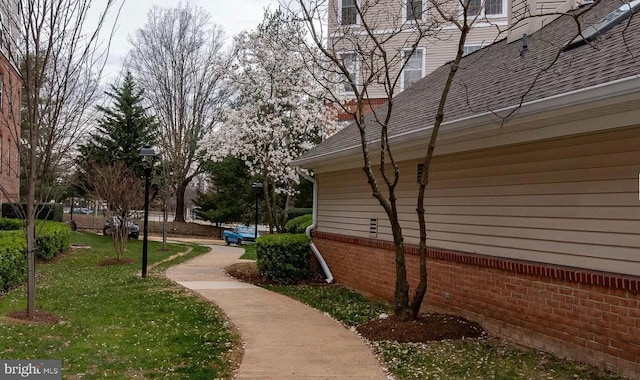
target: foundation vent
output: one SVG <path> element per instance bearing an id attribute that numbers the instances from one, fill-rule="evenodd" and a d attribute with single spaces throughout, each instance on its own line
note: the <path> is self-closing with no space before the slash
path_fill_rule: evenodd
<path id="1" fill-rule="evenodd" d="M 369 237 L 373 238 L 377 238 L 378 230 L 378 219 L 376 218 L 372 218 L 370 219 L 369 232 Z"/>
<path id="2" fill-rule="evenodd" d="M 420 183 L 420 180 L 423 173 L 424 168 L 424 164 L 422 163 L 421 163 L 417 165 L 417 183 Z"/>

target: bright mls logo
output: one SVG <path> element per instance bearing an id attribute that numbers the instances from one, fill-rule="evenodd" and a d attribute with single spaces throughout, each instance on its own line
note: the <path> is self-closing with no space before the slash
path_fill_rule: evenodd
<path id="1" fill-rule="evenodd" d="M 61 370 L 61 360 L 45 360 L 41 361 L 37 360 L 0 360 L 0 379 L 4 380 L 21 379 L 33 379 L 60 380 L 62 379 Z"/>

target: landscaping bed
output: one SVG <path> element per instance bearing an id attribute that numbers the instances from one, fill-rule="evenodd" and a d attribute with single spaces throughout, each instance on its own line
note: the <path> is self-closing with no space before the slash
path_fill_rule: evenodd
<path id="1" fill-rule="evenodd" d="M 327 313 L 350 328 L 354 329 L 369 341 L 375 353 L 395 380 L 501 379 L 506 380 L 519 379 L 552 380 L 612 380 L 621 378 L 593 367 L 562 359 L 538 350 L 515 347 L 499 339 L 488 337 L 479 324 L 457 316 L 440 314 L 426 314 L 414 321 L 400 321 L 393 318 L 391 307 L 380 302 L 369 300 L 359 294 L 338 285 L 328 285 L 317 282 L 298 285 L 281 285 L 262 279 L 255 263 L 246 261 L 226 268 L 229 274 L 243 281 L 255 284 L 291 297 Z"/>

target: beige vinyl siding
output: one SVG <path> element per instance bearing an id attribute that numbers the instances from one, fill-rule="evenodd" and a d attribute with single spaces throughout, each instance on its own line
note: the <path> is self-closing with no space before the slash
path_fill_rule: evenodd
<path id="1" fill-rule="evenodd" d="M 427 75 L 444 64 L 454 59 L 457 51 L 459 37 L 459 31 L 451 29 L 445 29 L 440 32 L 436 38 L 425 38 L 418 47 L 423 49 L 423 66 L 424 68 L 423 77 Z M 410 33 L 403 33 L 388 41 L 385 46 L 393 65 L 391 72 L 393 76 L 397 75 L 401 64 L 402 51 L 407 47 L 412 39 Z M 487 46 L 494 42 L 499 37 L 494 26 L 489 27 L 479 27 L 474 29 L 468 37 L 467 44 L 473 44 Z M 370 98 L 386 98 L 387 96 L 384 87 L 372 84 L 367 93 Z M 345 42 L 344 44 L 339 43 L 335 46 L 337 51 L 341 51 L 348 52 L 352 51 Z M 361 75 L 365 78 L 368 74 L 364 65 L 360 65 L 362 69 Z M 399 80 L 395 93 L 399 94 L 401 89 Z"/>
<path id="2" fill-rule="evenodd" d="M 511 5 L 509 18 L 510 28 L 508 29 L 509 39 L 509 43 L 522 37 L 523 34 L 531 34 L 538 30 L 544 25 L 546 25 L 561 14 L 577 7 L 577 0 L 513 0 Z"/>
<path id="3" fill-rule="evenodd" d="M 432 168 L 431 181 L 426 198 L 429 245 L 440 248 L 636 275 L 640 275 L 640 202 L 638 198 L 638 174 L 640 170 L 640 125 L 628 129 L 483 151 L 437 157 Z M 369 218 L 379 218 L 378 239 L 392 241 L 390 226 L 382 209 L 374 199 L 362 169 L 319 174 L 319 230 L 368 238 Z M 416 176 L 417 160 L 400 164 L 401 178 L 397 191 L 400 220 L 407 244 L 418 244 L 417 218 L 415 213 L 417 189 Z"/>
<path id="4" fill-rule="evenodd" d="M 365 18 L 370 28 L 376 32 L 380 38 L 386 33 L 388 38 L 389 31 L 407 30 L 385 42 L 385 48 L 391 62 L 393 75 L 397 75 L 402 62 L 403 50 L 409 47 L 418 38 L 410 23 L 405 23 L 403 9 L 406 0 L 380 0 L 373 6 L 367 9 Z M 424 69 L 423 76 L 427 75 L 442 65 L 454 59 L 457 50 L 460 34 L 457 28 L 450 23 L 442 28 L 442 24 L 437 26 L 438 33 L 433 32 L 431 36 L 423 39 L 419 45 L 424 51 Z M 338 19 L 339 0 L 332 0 L 329 9 L 329 35 L 334 52 L 354 52 L 354 40 L 361 46 L 370 46 L 365 49 L 372 49 L 371 41 L 363 27 L 358 25 L 338 26 Z M 503 29 L 507 27 L 507 17 L 490 18 L 490 23 L 482 19 L 478 19 L 468 37 L 467 44 L 486 46 L 505 36 L 498 35 L 497 26 Z M 382 85 L 372 84 L 367 92 L 368 98 L 387 98 L 388 96 Z M 427 12 L 426 23 L 433 17 L 438 17 L 438 13 L 427 0 L 424 4 Z M 462 11 L 458 2 L 452 1 L 450 5 L 453 13 Z M 362 65 L 361 76 L 366 77 L 369 73 L 364 70 L 366 65 Z M 395 95 L 402 90 L 399 80 Z M 365 1 L 361 0 L 360 5 Z"/>

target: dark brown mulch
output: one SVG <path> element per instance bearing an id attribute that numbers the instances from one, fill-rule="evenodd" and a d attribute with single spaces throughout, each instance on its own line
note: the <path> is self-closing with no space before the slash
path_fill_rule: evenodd
<path id="1" fill-rule="evenodd" d="M 358 326 L 357 331 L 363 336 L 372 341 L 390 340 L 402 343 L 412 342 L 416 343 L 445 340 L 458 340 L 466 338 L 477 338 L 485 336 L 485 332 L 479 324 L 461 317 L 442 314 L 428 314 L 420 316 L 417 320 L 403 321 L 396 319 L 392 316 L 388 318 L 375 320 Z M 274 282 L 261 277 L 255 262 L 244 262 L 231 265 L 226 268 L 227 273 L 241 281 L 257 285 L 274 284 Z M 320 285 L 325 282 L 317 277 L 309 280 L 304 284 L 313 284 Z"/>
<path id="2" fill-rule="evenodd" d="M 113 259 L 108 259 L 103 261 L 98 264 L 98 266 L 103 266 L 120 265 L 124 265 L 133 263 L 134 259 L 127 259 L 123 258 L 119 259 L 117 258 L 111 258 Z"/>
<path id="3" fill-rule="evenodd" d="M 416 320 L 403 321 L 390 316 L 390 318 L 374 320 L 358 326 L 357 331 L 363 336 L 372 341 L 390 340 L 397 341 L 401 343 L 423 343 L 431 341 L 452 340 L 457 340 L 467 338 L 479 338 L 485 336 L 483 328 L 477 323 L 458 316 L 442 314 L 427 314 L 419 316 Z"/>
<path id="4" fill-rule="evenodd" d="M 9 313 L 7 317 L 18 321 L 29 322 L 33 322 L 45 324 L 56 324 L 60 322 L 62 318 L 59 318 L 47 311 L 41 310 L 36 310 L 33 318 L 29 317 L 27 311 L 23 310 L 24 311 L 17 311 Z"/>
<path id="5" fill-rule="evenodd" d="M 244 262 L 240 263 L 233 264 L 225 268 L 226 272 L 233 277 L 243 282 L 250 283 L 256 285 L 271 285 L 276 283 L 274 281 L 263 278 L 258 271 L 256 262 Z"/>

